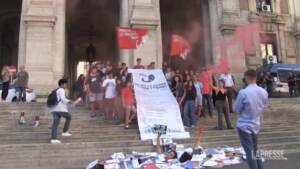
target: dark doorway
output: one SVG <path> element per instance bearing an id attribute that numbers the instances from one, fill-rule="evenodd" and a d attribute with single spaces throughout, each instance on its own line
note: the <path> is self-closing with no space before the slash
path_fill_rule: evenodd
<path id="1" fill-rule="evenodd" d="M 100 61 L 104 62 L 109 61 L 112 63 L 116 63 L 119 58 L 119 51 L 117 45 L 115 29 L 119 25 L 120 5 L 119 0 L 67 0 L 67 20 L 66 24 L 67 38 L 67 57 L 66 59 L 68 68 L 66 70 L 66 75 L 73 79 L 80 75 L 77 72 L 78 65 L 82 64 L 84 62 L 89 62 Z"/>
<path id="2" fill-rule="evenodd" d="M 4 65 L 12 65 L 17 66 L 18 62 L 18 52 L 19 40 L 20 22 L 22 6 L 22 0 L 10 0 L 8 1 L 1 1 L 0 4 L 0 68 L 1 70 Z"/>
<path id="3" fill-rule="evenodd" d="M 209 25 L 205 25 L 203 22 L 203 18 L 210 15 L 203 16 L 203 6 L 209 4 L 204 0 L 199 1 L 197 0 L 160 0 L 160 7 L 162 30 L 163 52 L 164 60 L 172 64 L 176 67 L 181 67 L 183 70 L 185 67 L 192 68 L 197 68 L 205 65 L 205 60 L 204 43 L 209 43 L 209 41 L 204 39 L 204 32 L 209 32 Z M 183 60 L 179 57 L 173 57 L 169 56 L 171 44 L 171 38 L 172 34 L 177 34 L 183 37 L 188 40 L 192 48 L 190 55 L 188 56 L 186 60 Z M 205 57 L 210 57 L 209 55 Z"/>

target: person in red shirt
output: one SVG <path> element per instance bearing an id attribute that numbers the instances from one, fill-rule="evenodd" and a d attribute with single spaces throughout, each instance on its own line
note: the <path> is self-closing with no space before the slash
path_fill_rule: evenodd
<path id="1" fill-rule="evenodd" d="M 136 60 L 137 64 L 132 68 L 137 69 L 145 69 L 145 67 L 141 64 L 142 60 L 141 58 L 137 58 Z"/>
<path id="2" fill-rule="evenodd" d="M 127 129 L 130 127 L 129 125 L 133 119 L 134 118 L 135 118 L 137 110 L 136 110 L 134 98 L 133 94 L 132 85 L 132 84 L 129 80 L 126 85 L 121 91 L 122 103 L 125 110 L 125 124 L 124 128 Z"/>
<path id="3" fill-rule="evenodd" d="M 210 70 L 204 69 L 200 75 L 199 80 L 203 85 L 201 92 L 203 96 L 202 102 L 203 101 L 202 105 L 203 105 L 202 111 L 200 117 L 205 117 L 206 115 L 206 109 L 208 109 L 209 116 L 211 117 L 213 116 L 212 111 L 213 113 L 212 95 L 212 88 L 211 86 L 212 82 L 212 78 Z M 208 104 L 205 104 L 206 103 Z"/>

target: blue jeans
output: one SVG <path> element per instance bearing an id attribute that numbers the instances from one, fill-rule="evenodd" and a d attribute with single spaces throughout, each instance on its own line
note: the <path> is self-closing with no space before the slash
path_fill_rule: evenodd
<path id="1" fill-rule="evenodd" d="M 205 118 L 206 111 L 205 113 L 206 109 L 206 107 L 205 107 L 206 105 L 208 110 L 209 116 L 212 116 L 213 106 L 212 100 L 212 96 L 209 94 L 203 94 L 202 103 L 203 101 L 202 106 L 203 106 L 202 110 L 202 114 Z M 207 102 L 207 104 L 204 103 Z"/>
<path id="2" fill-rule="evenodd" d="M 70 124 L 71 120 L 72 117 L 70 113 L 66 112 L 52 112 L 53 117 L 53 121 L 51 135 L 51 139 L 57 139 L 57 130 L 60 120 L 61 117 L 64 117 L 66 120 L 64 125 L 63 132 L 67 132 L 69 129 Z"/>
<path id="3" fill-rule="evenodd" d="M 252 133 L 252 134 L 247 133 L 238 128 L 238 132 L 240 139 L 241 144 L 243 147 L 245 151 L 248 165 L 250 169 L 263 169 L 261 158 L 258 156 L 256 156 L 258 148 L 257 143 L 257 134 Z"/>
<path id="4" fill-rule="evenodd" d="M 26 87 L 16 87 L 16 91 L 18 94 L 17 98 L 19 102 L 21 101 L 25 102 L 26 100 Z"/>
<path id="5" fill-rule="evenodd" d="M 186 100 L 184 104 L 184 109 L 183 118 L 184 126 L 190 127 L 192 125 L 196 125 L 196 121 L 195 106 L 195 100 Z"/>

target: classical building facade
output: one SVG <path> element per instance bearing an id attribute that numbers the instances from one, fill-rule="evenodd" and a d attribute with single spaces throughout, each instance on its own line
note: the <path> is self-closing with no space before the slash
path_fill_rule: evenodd
<path id="1" fill-rule="evenodd" d="M 271 55 L 278 61 L 285 63 L 300 63 L 300 9 L 300 0 L 294 0 L 171 0 L 5 0 L 0 2 L 0 68 L 4 65 L 18 65 L 25 64 L 30 75 L 29 85 L 40 94 L 46 94 L 54 87 L 58 79 L 64 76 L 74 79 L 76 75 L 76 66 L 80 61 L 97 60 L 110 60 L 114 62 L 121 61 L 133 65 L 136 58 L 141 57 L 145 65 L 154 60 L 158 66 L 165 60 L 171 59 L 168 55 L 170 35 L 175 32 L 189 35 L 194 46 L 191 59 L 201 66 L 215 64 L 221 55 L 230 57 L 231 53 L 237 46 L 228 47 L 225 51 L 216 44 L 232 37 L 236 28 L 241 24 L 258 23 L 262 29 L 253 39 L 254 50 L 241 53 L 242 60 L 241 64 L 243 69 L 256 67 L 263 64 L 263 60 Z M 144 45 L 135 50 L 118 50 L 115 35 L 116 26 L 148 28 L 149 32 L 149 39 Z M 88 47 L 92 53 L 92 57 L 88 57 Z"/>

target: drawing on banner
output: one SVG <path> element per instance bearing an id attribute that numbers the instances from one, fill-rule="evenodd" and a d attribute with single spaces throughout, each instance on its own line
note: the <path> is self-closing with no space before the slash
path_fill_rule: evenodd
<path id="1" fill-rule="evenodd" d="M 135 95 L 137 103 L 137 111 L 139 128 L 141 135 L 141 140 L 148 140 L 153 139 L 157 137 L 157 133 L 152 129 L 156 126 L 166 126 L 166 134 L 161 137 L 175 138 L 179 139 L 184 138 L 189 138 L 189 133 L 184 131 L 184 128 L 179 107 L 179 106 L 169 87 L 162 71 L 160 70 L 152 70 L 134 69 L 130 69 L 130 73 L 132 73 Z"/>

